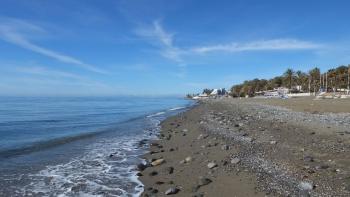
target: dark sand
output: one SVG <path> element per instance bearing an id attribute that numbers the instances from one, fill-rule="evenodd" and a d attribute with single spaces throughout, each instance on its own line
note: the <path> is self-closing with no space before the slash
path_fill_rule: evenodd
<path id="1" fill-rule="evenodd" d="M 165 162 L 159 165 L 146 168 L 140 175 L 140 179 L 145 185 L 143 196 L 166 196 L 165 192 L 170 188 L 176 188 L 180 190 L 173 196 L 211 196 L 215 197 L 248 196 L 350 196 L 350 113 L 335 114 L 327 112 L 348 112 L 341 105 L 350 104 L 349 100 L 335 100 L 332 104 L 315 101 L 309 98 L 300 98 L 287 100 L 241 99 L 230 99 L 208 100 L 186 112 L 167 119 L 162 124 L 160 140 L 156 141 L 150 148 L 151 152 L 143 157 L 149 162 L 162 158 Z M 208 164 L 214 162 L 217 166 L 211 169 L 208 168 Z M 183 162 L 187 157 L 191 157 L 191 161 Z M 173 173 L 169 173 L 169 167 L 173 167 Z M 211 181 L 202 181 L 206 178 Z M 288 110 L 280 107 L 288 107 Z"/>

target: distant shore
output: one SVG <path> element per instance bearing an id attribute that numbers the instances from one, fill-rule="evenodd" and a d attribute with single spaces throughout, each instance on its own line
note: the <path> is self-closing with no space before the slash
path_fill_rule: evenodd
<path id="1" fill-rule="evenodd" d="M 150 153 L 143 155 L 148 164 L 140 167 L 139 178 L 144 185 L 145 192 L 141 196 L 165 196 L 169 194 L 176 196 L 308 196 L 350 196 L 350 156 L 348 152 L 350 148 L 350 100 L 315 101 L 310 97 L 284 100 L 276 99 L 235 99 L 229 98 L 201 101 L 201 104 L 188 111 L 167 119 L 161 123 L 160 140 L 155 141 L 150 144 Z"/>

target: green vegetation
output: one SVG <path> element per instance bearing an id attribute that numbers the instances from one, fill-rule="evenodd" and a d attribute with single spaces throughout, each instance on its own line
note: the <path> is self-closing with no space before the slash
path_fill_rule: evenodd
<path id="1" fill-rule="evenodd" d="M 286 70 L 282 76 L 277 76 L 271 79 L 256 79 L 244 81 L 243 83 L 232 86 L 231 91 L 231 96 L 236 97 L 254 96 L 257 92 L 271 90 L 275 88 L 284 87 L 289 88 L 290 92 L 294 93 L 303 92 L 310 92 L 315 93 L 322 89 L 329 91 L 337 91 L 340 89 L 348 89 L 349 83 L 349 79 L 350 65 L 346 66 L 342 65 L 334 69 L 330 69 L 325 73 L 321 73 L 319 68 L 313 68 L 307 73 L 299 70 L 295 72 L 295 71 L 290 68 Z"/>

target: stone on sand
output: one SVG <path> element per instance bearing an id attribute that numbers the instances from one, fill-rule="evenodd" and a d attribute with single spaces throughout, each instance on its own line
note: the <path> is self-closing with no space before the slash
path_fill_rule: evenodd
<path id="1" fill-rule="evenodd" d="M 165 191 L 165 195 L 170 195 L 178 193 L 180 190 L 177 188 L 175 187 L 171 187 L 173 188 L 169 188 L 169 189 Z"/>
<path id="2" fill-rule="evenodd" d="M 240 161 L 240 159 L 236 157 L 231 160 L 231 164 L 238 164 Z"/>
<path id="3" fill-rule="evenodd" d="M 229 146 L 227 145 L 222 145 L 221 148 L 223 150 L 229 150 Z"/>
<path id="4" fill-rule="evenodd" d="M 209 162 L 211 163 L 208 163 L 207 167 L 210 169 L 217 167 L 217 164 L 213 162 Z"/>
<path id="5" fill-rule="evenodd" d="M 150 164 L 153 166 L 156 166 L 160 165 L 166 161 L 163 159 L 158 159 L 154 161 Z"/>
<path id="6" fill-rule="evenodd" d="M 189 156 L 185 158 L 185 162 L 187 163 L 192 161 L 192 157 Z"/>

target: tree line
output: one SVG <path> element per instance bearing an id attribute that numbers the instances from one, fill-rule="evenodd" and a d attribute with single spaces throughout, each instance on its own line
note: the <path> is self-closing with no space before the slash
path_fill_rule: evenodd
<path id="1" fill-rule="evenodd" d="M 346 66 L 342 65 L 333 69 L 329 69 L 326 73 L 321 73 L 320 69 L 316 67 L 312 69 L 307 72 L 299 71 L 301 70 L 295 71 L 289 68 L 280 76 L 275 77 L 270 79 L 259 79 L 247 80 L 240 84 L 234 85 L 231 88 L 231 96 L 236 97 L 254 96 L 258 92 L 272 90 L 276 89 L 274 88 L 284 87 L 288 88 L 291 93 L 307 92 L 314 93 L 319 92 L 320 90 L 329 92 L 332 91 L 336 92 L 341 89 L 349 89 L 349 81 L 350 65 Z"/>

